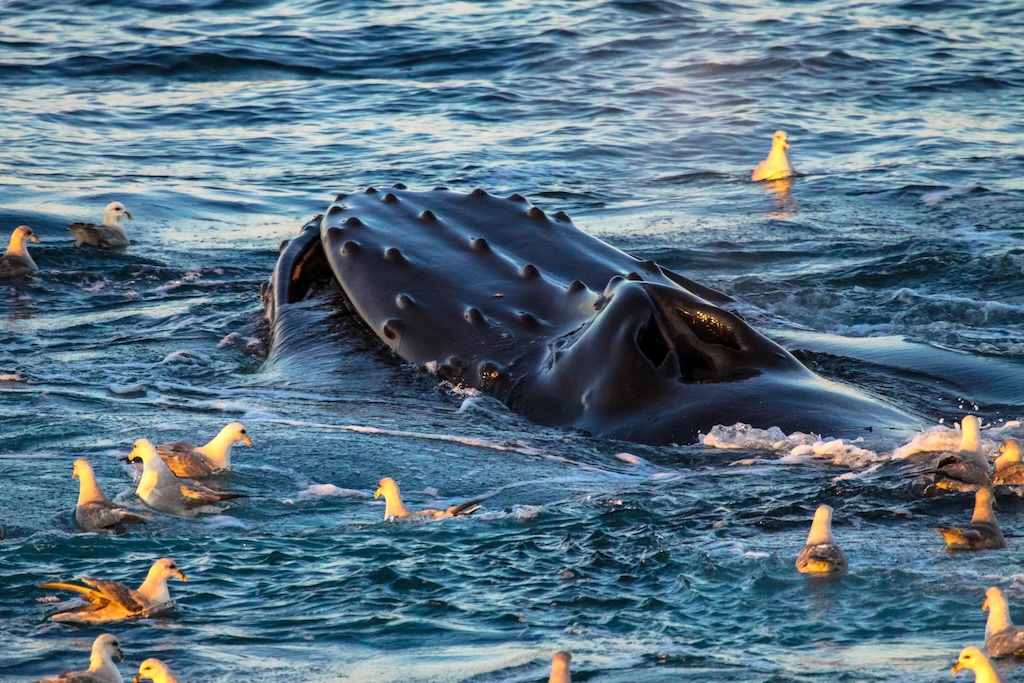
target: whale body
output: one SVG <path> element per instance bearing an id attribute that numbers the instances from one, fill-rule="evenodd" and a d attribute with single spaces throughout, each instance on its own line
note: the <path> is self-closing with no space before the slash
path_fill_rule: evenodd
<path id="1" fill-rule="evenodd" d="M 729 307 L 735 300 L 650 261 L 638 259 L 578 229 L 564 212 L 548 214 L 519 195 L 500 197 L 479 189 L 465 194 L 442 188 L 417 192 L 400 185 L 341 196 L 283 246 L 273 276 L 263 289 L 272 333 L 282 325 L 289 306 L 304 299 L 319 280 L 335 279 L 347 303 L 371 332 L 403 360 L 434 372 L 438 379 L 479 390 L 541 425 L 572 427 L 598 437 L 658 444 L 692 442 L 699 431 L 738 422 L 825 434 L 870 427 L 914 429 L 921 421 L 882 400 L 815 374 L 784 348 L 760 333 Z"/>

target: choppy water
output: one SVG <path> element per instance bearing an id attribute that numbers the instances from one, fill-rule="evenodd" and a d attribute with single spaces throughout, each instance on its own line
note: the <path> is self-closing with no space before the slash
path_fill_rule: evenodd
<path id="1" fill-rule="evenodd" d="M 983 589 L 1000 584 L 1021 620 L 1024 505 L 1010 493 L 998 499 L 1009 551 L 962 555 L 945 554 L 933 526 L 968 516 L 967 497 L 920 498 L 899 468 L 874 466 L 906 439 L 878 433 L 814 448 L 756 438 L 734 451 L 697 444 L 655 449 L 538 428 L 486 401 L 437 387 L 432 378 L 389 358 L 323 301 L 308 304 L 328 332 L 311 334 L 311 357 L 266 363 L 259 286 L 274 266 L 277 244 L 339 192 L 389 183 L 522 193 L 546 210 L 565 209 L 584 230 L 743 299 L 760 328 L 803 350 L 824 374 L 864 384 L 933 422 L 980 413 L 990 447 L 1024 414 L 1024 387 L 992 377 L 1024 370 L 1024 116 L 1024 11 L 1017 2 L 671 2 L 667 1 L 457 2 L 118 2 L 0 3 L 0 185 L 0 228 L 30 223 L 43 241 L 31 250 L 42 271 L 28 284 L 0 288 L 0 517 L 9 537 L 0 544 L 0 679 L 21 682 L 85 665 L 96 629 L 53 624 L 41 581 L 92 575 L 140 583 L 152 559 L 169 554 L 191 577 L 171 585 L 177 608 L 166 617 L 110 626 L 128 655 L 125 676 L 149 655 L 165 659 L 188 681 L 544 681 L 552 652 L 568 648 L 582 681 L 945 680 L 960 647 L 983 640 Z M 108 494 L 135 507 L 131 475 L 119 460 L 136 438 L 204 440 L 231 419 L 244 421 L 257 445 L 240 451 L 225 485 L 251 493 L 219 518 L 191 521 L 155 515 L 144 529 L 115 539 L 76 532 L 71 460 L 87 456 Z M 826 352 L 834 336 L 905 339 L 952 351 L 986 381 L 936 385 L 915 380 L 913 365 L 891 372 Z M 836 533 L 851 559 L 851 572 L 837 581 L 807 580 L 792 567 L 816 504 L 836 507 Z M 396 477 L 413 507 L 493 493 L 476 518 L 421 525 L 382 524 L 383 506 L 370 497 L 380 476 Z M 133 212 L 132 247 L 120 254 L 73 248 L 65 223 L 95 218 L 115 198 Z M 787 129 L 800 179 L 754 185 L 747 180 L 777 127 Z"/>

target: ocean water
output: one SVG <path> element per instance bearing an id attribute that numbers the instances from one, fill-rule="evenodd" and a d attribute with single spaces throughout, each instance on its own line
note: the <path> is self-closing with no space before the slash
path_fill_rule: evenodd
<path id="1" fill-rule="evenodd" d="M 0 524 L 0 680 L 22 683 L 87 665 L 89 644 L 102 631 L 119 636 L 129 679 L 145 657 L 164 658 L 184 681 L 400 681 L 545 682 L 552 653 L 570 650 L 576 681 L 945 681 L 961 647 L 983 641 L 985 588 L 999 584 L 1024 620 L 1024 504 L 1014 491 L 999 492 L 998 508 L 1009 550 L 948 554 L 933 527 L 969 518 L 970 495 L 924 496 L 894 452 L 912 436 L 875 431 L 831 440 L 722 426 L 700 443 L 657 448 L 544 428 L 390 357 L 327 297 L 310 300 L 306 352 L 269 358 L 259 287 L 274 267 L 278 245 L 341 192 L 393 184 L 522 194 L 547 211 L 565 210 L 591 234 L 739 298 L 749 319 L 830 377 L 849 382 L 922 416 L 922 440 L 956 445 L 953 423 L 969 411 L 983 417 L 986 446 L 1024 430 L 1024 116 L 1024 10 L 1018 2 L 907 2 L 591 0 L 414 3 L 404 1 L 0 2 L 0 231 L 27 222 L 43 240 L 31 250 L 41 270 L 30 282 L 0 285 Z M 250 495 L 219 516 L 191 521 L 152 513 L 148 524 L 120 538 L 83 534 L 75 527 L 72 459 L 89 458 L 107 495 L 142 511 L 123 457 L 136 439 L 204 441 L 234 419 L 244 422 L 256 445 L 236 449 L 233 470 L 216 483 Z M 164 616 L 95 628 L 52 623 L 55 593 L 36 584 L 88 575 L 139 584 L 153 559 L 173 556 L 190 581 L 170 583 L 175 609 Z M 841 579 L 808 579 L 792 567 L 817 504 L 836 508 L 835 533 L 851 560 Z M 388 524 L 372 494 L 382 476 L 395 477 L 412 508 L 488 495 L 475 517 L 422 524 Z M 130 249 L 113 253 L 74 247 L 66 223 L 98 218 L 115 198 L 132 212 Z M 754 185 L 748 177 L 780 127 L 788 132 L 797 179 Z M 1008 680 L 1024 680 L 1012 662 L 999 663 Z"/>

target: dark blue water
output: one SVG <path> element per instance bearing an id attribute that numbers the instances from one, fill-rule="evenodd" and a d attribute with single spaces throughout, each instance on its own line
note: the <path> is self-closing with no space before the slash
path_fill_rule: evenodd
<path id="1" fill-rule="evenodd" d="M 947 555 L 933 527 L 969 516 L 970 497 L 922 498 L 889 456 L 906 436 L 855 433 L 842 442 L 727 431 L 722 441 L 657 448 L 597 440 L 535 425 L 392 359 L 324 299 L 309 301 L 309 354 L 268 361 L 259 285 L 272 271 L 278 244 L 340 192 L 395 183 L 521 193 L 547 211 L 566 210 L 583 230 L 740 298 L 754 324 L 799 351 L 820 370 L 947 426 L 969 411 L 984 417 L 986 446 L 1023 431 L 1024 389 L 1013 374 L 1024 372 L 1024 11 L 1017 2 L 679 2 L 661 1 L 463 2 L 111 2 L 0 3 L 0 229 L 28 223 L 43 240 L 31 250 L 41 270 L 30 283 L 0 285 L 0 515 L 9 538 L 0 543 L 0 679 L 22 682 L 86 665 L 91 641 L 105 629 L 121 638 L 127 679 L 146 656 L 164 658 L 187 681 L 544 681 L 554 651 L 572 650 L 577 680 L 605 683 L 699 678 L 724 681 L 944 681 L 960 647 L 983 640 L 985 588 L 1002 586 L 1018 619 L 1024 619 L 1023 506 L 1011 491 L 998 497 L 1008 551 Z M 139 508 L 130 473 L 119 460 L 137 438 L 205 440 L 233 419 L 245 422 L 256 446 L 236 451 L 234 471 L 220 483 L 251 494 L 218 517 L 193 522 L 154 514 L 145 528 L 117 538 L 81 534 L 74 524 L 73 458 L 88 457 L 109 496 Z M 170 586 L 177 605 L 171 615 L 97 629 L 54 624 L 43 581 L 93 575 L 139 584 L 151 561 L 172 556 L 191 579 Z M 836 507 L 836 535 L 852 562 L 839 581 L 807 580 L 792 567 L 818 503 Z M 383 524 L 383 505 L 370 497 L 382 475 L 397 478 L 413 508 L 493 493 L 476 518 L 423 525 Z M 75 249 L 65 224 L 96 219 L 115 198 L 133 213 L 128 251 Z M 748 178 L 778 128 L 787 130 L 799 179 L 753 185 Z M 923 382 L 920 374 L 958 377 L 956 382 Z"/>

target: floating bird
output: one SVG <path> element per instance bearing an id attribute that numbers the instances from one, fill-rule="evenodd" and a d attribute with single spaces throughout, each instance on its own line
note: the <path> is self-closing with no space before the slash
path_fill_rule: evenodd
<path id="1" fill-rule="evenodd" d="M 938 456 L 936 463 L 936 487 L 954 491 L 973 491 L 981 487 L 990 487 L 992 482 L 989 463 L 982 452 L 979 432 L 980 424 L 976 416 L 966 415 L 961 422 L 962 437 L 960 446 L 956 452 L 946 452 Z"/>
<path id="2" fill-rule="evenodd" d="M 138 439 L 128 459 L 142 458 L 143 464 L 143 473 L 136 490 L 137 495 L 150 507 L 163 512 L 191 518 L 201 513 L 214 514 L 222 512 L 223 508 L 218 507 L 213 503 L 240 498 L 248 497 L 244 494 L 229 493 L 216 491 L 195 482 L 184 483 L 164 464 L 149 439 Z"/>
<path id="3" fill-rule="evenodd" d="M 380 480 L 379 485 L 374 495 L 374 499 L 384 496 L 386 502 L 385 519 L 423 518 L 436 519 L 447 517 L 467 516 L 480 509 L 480 500 L 474 500 L 454 505 L 444 510 L 428 509 L 413 512 L 408 509 L 402 501 L 397 483 L 391 477 L 386 477 Z"/>
<path id="4" fill-rule="evenodd" d="M 555 654 L 552 660 L 551 672 L 548 683 L 571 683 L 570 666 L 571 658 L 571 654 L 564 651 L 560 651 Z"/>
<path id="5" fill-rule="evenodd" d="M 242 423 L 234 422 L 224 426 L 213 439 L 203 446 L 196 446 L 183 440 L 156 445 L 156 449 L 162 460 L 176 476 L 196 478 L 206 477 L 223 470 L 230 470 L 231 455 L 233 445 L 240 442 L 251 448 L 253 444 Z"/>
<path id="6" fill-rule="evenodd" d="M 80 579 L 86 586 L 72 583 L 54 582 L 42 583 L 40 587 L 75 591 L 82 594 L 87 603 L 50 616 L 52 620 L 66 622 L 107 622 L 149 616 L 166 608 L 171 602 L 166 581 L 173 576 L 187 582 L 187 578 L 171 558 L 162 558 L 152 565 L 145 580 L 136 591 L 117 581 L 88 578 Z"/>
<path id="7" fill-rule="evenodd" d="M 960 654 L 957 662 L 951 669 L 951 673 L 955 675 L 960 671 L 964 669 L 974 670 L 976 683 L 1003 683 L 1002 679 L 994 670 L 991 663 L 984 653 L 976 647 L 971 646 L 963 649 Z"/>
<path id="8" fill-rule="evenodd" d="M 1022 461 L 1019 440 L 1012 438 L 1006 438 L 998 449 L 1000 454 L 995 463 L 995 472 L 993 479 L 993 485 L 1018 484 L 1024 484 L 1024 465 Z"/>
<path id="9" fill-rule="evenodd" d="M 833 537 L 831 526 L 833 509 L 827 505 L 820 505 L 816 510 L 808 537 L 805 545 L 800 552 L 796 561 L 796 567 L 800 573 L 828 573 L 845 571 L 849 565 L 844 553 Z"/>
<path id="10" fill-rule="evenodd" d="M 133 683 L 138 683 L 144 679 L 149 679 L 157 683 L 180 683 L 180 681 L 161 660 L 153 658 L 148 658 L 140 664 L 139 671 L 133 679 Z"/>
<path id="11" fill-rule="evenodd" d="M 992 509 L 993 499 L 992 490 L 988 488 L 981 488 L 976 491 L 975 498 L 975 505 L 971 521 L 967 526 L 960 528 L 938 528 L 937 530 L 946 542 L 948 548 L 952 550 L 967 550 L 1000 549 L 1006 547 L 1005 539 L 999 528 L 998 523 Z"/>
<path id="12" fill-rule="evenodd" d="M 108 204 L 105 209 L 103 222 L 100 226 L 92 223 L 71 223 L 68 227 L 78 246 L 87 245 L 110 249 L 124 248 L 129 245 L 125 229 L 121 222 L 122 217 L 132 220 L 134 219 L 121 202 L 115 201 Z"/>
<path id="13" fill-rule="evenodd" d="M 78 458 L 74 461 L 72 478 L 80 480 L 80 492 L 75 511 L 76 522 L 84 530 L 89 532 L 123 534 L 128 530 L 125 524 L 141 524 L 147 522 L 143 518 L 120 508 L 107 498 L 97 484 L 92 467 L 85 459 Z"/>
<path id="14" fill-rule="evenodd" d="M 95 639 L 92 646 L 89 670 L 63 673 L 58 676 L 45 679 L 37 683 L 123 683 L 123 679 L 112 658 L 116 655 L 122 662 L 125 657 L 119 646 L 119 642 L 115 636 L 108 634 L 102 634 Z"/>
<path id="15" fill-rule="evenodd" d="M 784 131 L 779 130 L 774 133 L 771 150 L 767 158 L 756 166 L 752 173 L 752 181 L 775 180 L 795 176 L 796 172 L 791 163 L 786 151 L 789 147 L 787 136 Z"/>
<path id="16" fill-rule="evenodd" d="M 38 243 L 39 239 L 34 234 L 31 228 L 26 225 L 22 225 L 13 230 L 7 250 L 0 259 L 0 279 L 11 279 L 25 276 L 33 273 L 37 270 L 37 266 L 28 252 L 26 240 Z"/>
<path id="17" fill-rule="evenodd" d="M 985 650 L 989 656 L 996 657 L 1008 655 L 1024 656 L 1024 628 L 1014 626 L 1009 614 L 1008 604 L 1002 591 L 997 587 L 990 587 L 986 592 L 986 598 L 981 609 L 989 611 L 985 634 Z"/>

